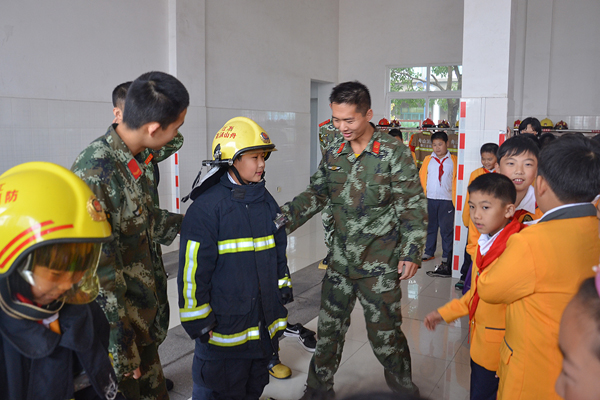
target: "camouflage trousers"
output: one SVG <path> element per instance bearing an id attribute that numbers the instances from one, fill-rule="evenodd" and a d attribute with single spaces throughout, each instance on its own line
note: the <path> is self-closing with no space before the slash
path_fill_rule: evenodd
<path id="1" fill-rule="evenodd" d="M 147 346 L 138 346 L 139 353 L 141 360 L 140 364 L 142 376 L 136 380 L 132 376 L 123 378 L 119 383 L 118 387 L 120 392 L 129 400 L 168 400 L 169 397 L 158 352 L 158 347 L 155 342 Z"/>
<path id="2" fill-rule="evenodd" d="M 345 341 L 345 336 L 350 324 L 350 315 L 358 298 L 364 310 L 368 338 L 375 355 L 384 368 L 386 381 L 393 391 L 413 393 L 417 390 L 412 381 L 410 352 L 406 338 L 401 329 L 402 320 L 401 313 L 401 290 L 397 273 L 359 279 L 351 279 L 328 268 L 323 281 L 318 326 L 318 341 L 315 352 L 310 363 L 307 384 L 309 388 L 325 391 L 332 389 L 334 382 L 333 377 L 339 366 Z"/>

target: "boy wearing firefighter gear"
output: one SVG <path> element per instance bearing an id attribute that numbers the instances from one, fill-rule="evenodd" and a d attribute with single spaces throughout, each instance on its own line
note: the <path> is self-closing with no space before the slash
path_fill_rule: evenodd
<path id="1" fill-rule="evenodd" d="M 116 377 L 108 353 L 109 326 L 101 309 L 94 301 L 99 289 L 96 269 L 102 243 L 109 241 L 111 230 L 101 206 L 85 183 L 65 168 L 50 163 L 32 162 L 14 167 L 0 176 L 0 296 L 0 398 L 7 400 L 38 399 L 62 400 L 71 399 L 108 399 L 123 398 L 117 391 Z"/>
<path id="2" fill-rule="evenodd" d="M 306 391 L 302 399 L 333 398 L 334 375 L 340 363 L 345 336 L 350 323 L 350 315 L 358 297 L 364 309 L 369 340 L 376 356 L 384 367 L 386 381 L 393 391 L 415 393 L 419 391 L 412 381 L 409 347 L 402 331 L 400 280 L 412 277 L 417 271 L 426 234 L 426 202 L 410 152 L 404 144 L 385 133 L 378 132 L 369 122 L 373 115 L 368 88 L 358 82 L 347 82 L 334 87 L 330 97 L 333 123 L 340 132 L 327 147 L 323 158 L 307 189 L 281 208 L 289 221 L 286 226 L 288 233 L 299 227 L 326 206 L 330 205 L 333 222 L 330 246 L 330 263 L 323 281 L 318 327 L 318 340 L 315 353 L 310 363 Z"/>
<path id="3" fill-rule="evenodd" d="M 153 189 L 146 173 L 147 166 L 142 154 L 145 149 L 159 150 L 173 139 L 184 121 L 190 97 L 182 83 L 172 76 L 161 72 L 148 72 L 136 79 L 128 89 L 122 123 L 111 125 L 107 133 L 90 144 L 75 160 L 71 169 L 89 185 L 108 214 L 114 239 L 103 248 L 98 269 L 101 287 L 99 301 L 111 325 L 110 351 L 113 356 L 120 389 L 128 399 L 169 399 L 157 348 L 164 338 L 168 328 L 168 309 L 165 272 L 154 267 L 155 256 L 154 237 L 175 235 L 179 229 L 178 216 L 156 208 L 152 196 Z"/>
<path id="4" fill-rule="evenodd" d="M 182 226 L 178 280 L 180 315 L 182 325 L 191 338 L 196 340 L 192 372 L 194 382 L 193 399 L 237 398 L 242 399 L 258 399 L 269 380 L 267 366 L 287 325 L 287 311 L 284 305 L 292 300 L 291 282 L 285 254 L 287 239 L 278 205 L 265 187 L 264 175 L 265 161 L 276 148 L 264 130 L 249 118 L 237 117 L 228 121 L 216 135 L 213 144 L 213 160 L 203 162 L 213 167 L 190 195 L 194 202 L 187 211 Z"/>

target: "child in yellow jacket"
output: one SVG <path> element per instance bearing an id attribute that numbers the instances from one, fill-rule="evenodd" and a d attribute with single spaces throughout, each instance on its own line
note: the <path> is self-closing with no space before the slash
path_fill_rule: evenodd
<path id="1" fill-rule="evenodd" d="M 492 269 L 487 269 L 479 276 L 478 289 L 482 301 L 493 304 L 507 304 L 505 338 L 500 348 L 499 385 L 498 400 L 537 399 L 560 399 L 554 389 L 554 384 L 559 375 L 563 358 L 558 347 L 559 322 L 566 305 L 574 296 L 583 280 L 593 276 L 592 266 L 596 264 L 600 256 L 600 243 L 595 207 L 590 203 L 600 191 L 600 145 L 584 137 L 566 135 L 549 144 L 541 152 L 535 184 L 535 195 L 538 204 L 544 215 L 537 223 L 512 236 L 508 241 L 505 252 L 501 255 Z"/>
<path id="2" fill-rule="evenodd" d="M 471 369 L 470 400 L 494 400 L 498 389 L 498 379 L 496 375 L 500 360 L 499 353 L 500 345 L 504 336 L 506 306 L 502 304 L 490 304 L 480 300 L 477 285 L 480 272 L 494 267 L 497 259 L 504 250 L 508 239 L 511 235 L 521 230 L 524 225 L 512 218 L 515 212 L 516 190 L 510 179 L 500 174 L 485 174 L 475 179 L 469 186 L 471 218 L 481 233 L 477 248 L 477 256 L 473 263 L 471 277 L 471 286 L 468 292 L 459 299 L 455 299 L 427 315 L 424 321 L 426 327 L 432 331 L 441 320 L 449 322 L 469 314 Z"/>
<path id="3" fill-rule="evenodd" d="M 428 201 L 428 212 L 429 216 L 425 249 L 422 259 L 429 260 L 433 258 L 436 249 L 438 232 L 438 227 L 442 240 L 442 263 L 436 267 L 435 271 L 428 271 L 430 276 L 436 276 L 451 277 L 451 271 L 450 265 L 453 242 L 454 220 L 454 200 L 456 196 L 457 158 L 448 151 L 448 135 L 443 131 L 437 131 L 431 137 L 433 153 L 426 157 L 419 172 L 421 183 Z"/>
<path id="4" fill-rule="evenodd" d="M 507 140 L 500 146 L 497 154 L 498 166 L 496 172 L 504 175 L 511 179 L 517 190 L 517 194 L 515 218 L 524 223 L 541 218 L 543 214 L 537 204 L 535 194 L 532 185 L 535 179 L 537 172 L 539 149 L 536 143 L 532 140 L 524 136 L 516 136 Z M 472 258 L 475 257 L 475 250 L 477 241 L 480 235 L 476 227 L 471 221 L 469 225 L 467 251 Z"/>
<path id="5" fill-rule="evenodd" d="M 497 157 L 498 145 L 494 143 L 485 143 L 480 149 L 482 167 L 478 168 L 471 173 L 468 184 L 469 185 L 478 177 L 484 174 L 495 172 L 497 165 Z M 465 279 L 472 262 L 471 255 L 465 250 L 465 252 L 463 264 L 461 268 L 461 276 L 459 281 L 455 286 L 456 289 L 463 289 Z M 470 221 L 470 213 L 468 201 L 469 201 L 469 193 L 467 192 L 464 203 L 462 215 L 463 225 L 468 228 Z M 468 236 L 468 230 L 467 232 L 467 238 Z"/>

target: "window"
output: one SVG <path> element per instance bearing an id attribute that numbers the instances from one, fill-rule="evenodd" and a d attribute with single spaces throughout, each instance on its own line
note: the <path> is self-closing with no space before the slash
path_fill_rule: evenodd
<path id="1" fill-rule="evenodd" d="M 395 67 L 389 68 L 386 102 L 390 107 L 390 119 L 397 119 L 403 128 L 418 127 L 423 119 L 430 118 L 437 124 L 442 120 L 448 121 L 451 127 L 454 127 L 458 117 L 462 83 L 462 65 L 431 65 L 419 67 Z"/>

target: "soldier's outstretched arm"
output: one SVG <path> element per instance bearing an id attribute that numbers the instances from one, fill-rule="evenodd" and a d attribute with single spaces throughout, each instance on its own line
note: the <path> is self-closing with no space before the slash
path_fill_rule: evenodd
<path id="1" fill-rule="evenodd" d="M 170 245 L 180 231 L 183 218 L 183 214 L 172 213 L 167 210 L 155 208 L 153 212 L 155 222 L 153 232 L 153 241 L 166 246 Z"/>
<path id="2" fill-rule="evenodd" d="M 281 207 L 282 213 L 287 217 L 286 230 L 287 234 L 291 233 L 301 226 L 324 208 L 328 201 L 329 193 L 327 183 L 324 161 L 322 159 L 319 167 L 315 173 L 311 176 L 309 185 L 306 190 L 295 197 L 292 201 L 288 202 Z"/>
<path id="3" fill-rule="evenodd" d="M 400 226 L 400 241 L 397 249 L 400 262 L 407 261 L 417 265 L 421 265 L 421 253 L 426 239 L 427 219 L 427 204 L 414 162 L 407 147 L 399 146 L 395 151 L 395 161 L 392 165 L 392 192 L 394 196 L 394 206 Z"/>

